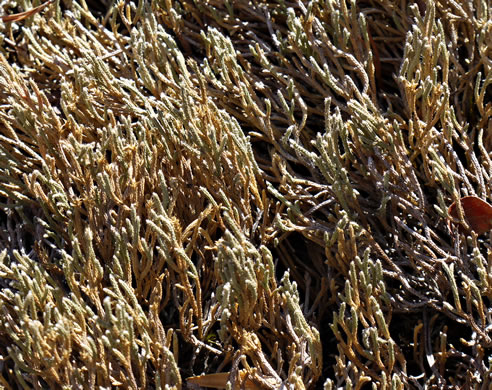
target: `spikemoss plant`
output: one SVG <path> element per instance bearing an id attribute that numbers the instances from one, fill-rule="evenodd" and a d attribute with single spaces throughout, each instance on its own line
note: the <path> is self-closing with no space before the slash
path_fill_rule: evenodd
<path id="1" fill-rule="evenodd" d="M 470 194 L 491 201 L 492 159 L 492 18 L 487 0 L 450 1 L 328 0 L 289 2 L 284 1 L 56 0 L 44 6 L 37 1 L 0 0 L 3 16 L 0 38 L 0 381 L 5 388 L 85 388 L 178 389 L 207 384 L 207 374 L 226 372 L 223 387 L 289 388 L 487 388 L 492 384 L 491 349 L 492 250 L 489 236 L 447 229 L 449 205 Z M 199 385 L 185 382 L 190 376 L 201 376 Z"/>

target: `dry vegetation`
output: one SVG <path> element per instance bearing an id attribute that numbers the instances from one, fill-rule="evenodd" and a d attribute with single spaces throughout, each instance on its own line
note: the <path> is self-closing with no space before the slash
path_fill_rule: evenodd
<path id="1" fill-rule="evenodd" d="M 438 1 L 341 0 L 287 1 L 57 0 L 30 13 L 3 18 L 0 28 L 0 384 L 8 389 L 109 388 L 176 389 L 202 386 L 218 378 L 224 386 L 271 389 L 338 388 L 489 388 L 492 384 L 492 235 L 447 228 L 449 205 L 467 195 L 492 201 L 492 16 L 488 0 Z M 1 0 L 2 15 L 22 13 L 40 5 L 39 1 Z M 196 384 L 186 383 L 190 376 L 200 376 Z M 463 210 L 456 208 L 463 226 Z"/>

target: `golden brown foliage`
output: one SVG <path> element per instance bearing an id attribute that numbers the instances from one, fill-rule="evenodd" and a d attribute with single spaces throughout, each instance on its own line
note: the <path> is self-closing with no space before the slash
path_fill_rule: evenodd
<path id="1" fill-rule="evenodd" d="M 492 252 L 489 236 L 447 231 L 448 207 L 466 195 L 492 200 L 492 103 L 490 98 L 492 17 L 486 1 L 297 1 L 128 1 L 100 2 L 59 0 L 42 8 L 39 2 L 0 1 L 3 11 L 24 16 L 3 18 L 0 55 L 0 301 L 0 381 L 6 388 L 184 388 L 188 377 L 229 371 L 228 387 L 290 388 L 353 388 L 490 387 L 492 371 L 489 360 L 491 344 Z M 467 225 L 460 210 L 453 220 Z"/>

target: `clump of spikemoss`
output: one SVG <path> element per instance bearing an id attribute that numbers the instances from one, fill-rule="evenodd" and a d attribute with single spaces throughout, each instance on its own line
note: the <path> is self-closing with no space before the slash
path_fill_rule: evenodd
<path id="1" fill-rule="evenodd" d="M 492 146 L 491 57 L 492 17 L 486 1 L 299 1 L 124 1 L 56 0 L 44 6 L 36 1 L 0 1 L 3 17 L 0 39 L 0 383 L 7 388 L 176 388 L 210 386 L 276 389 L 333 388 L 489 387 L 490 383 L 492 237 L 448 228 L 448 207 L 466 195 L 492 200 Z"/>

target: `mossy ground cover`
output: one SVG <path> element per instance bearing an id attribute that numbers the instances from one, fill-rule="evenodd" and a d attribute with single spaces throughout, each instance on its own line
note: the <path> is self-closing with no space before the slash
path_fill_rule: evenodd
<path id="1" fill-rule="evenodd" d="M 487 0 L 449 1 L 330 0 L 322 1 L 89 1 L 55 0 L 50 2 L 2 0 L 0 67 L 0 384 L 8 389 L 107 388 L 197 388 L 218 381 L 214 386 L 276 389 L 331 388 L 489 388 L 492 382 L 491 347 L 492 250 L 490 233 L 473 229 L 459 200 L 469 195 L 490 202 L 492 198 L 492 14 Z"/>

